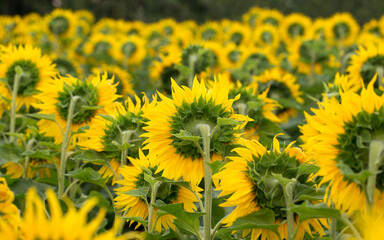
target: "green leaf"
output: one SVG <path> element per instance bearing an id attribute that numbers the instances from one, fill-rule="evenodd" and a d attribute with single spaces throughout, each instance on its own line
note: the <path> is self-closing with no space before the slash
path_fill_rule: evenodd
<path id="1" fill-rule="evenodd" d="M 309 175 L 313 173 L 317 173 L 320 168 L 316 165 L 312 164 L 303 164 L 305 163 L 301 164 L 300 165 L 298 168 L 297 178 L 302 175 Z"/>
<path id="2" fill-rule="evenodd" d="M 152 187 L 158 180 L 151 175 L 150 175 L 146 173 L 144 173 L 144 180 L 150 184 Z"/>
<path id="3" fill-rule="evenodd" d="M 176 218 L 176 219 L 173 220 L 173 222 L 178 229 L 179 229 L 181 233 L 186 234 L 192 235 L 190 234 L 196 235 L 196 232 L 198 232 L 199 227 L 197 228 L 194 226 L 189 225 L 189 224 L 182 220 Z"/>
<path id="4" fill-rule="evenodd" d="M 81 106 L 82 110 L 96 110 L 101 109 L 104 107 L 99 105 L 95 106 L 89 106 L 83 105 Z"/>
<path id="5" fill-rule="evenodd" d="M 279 234 L 277 230 L 279 226 L 278 224 L 274 224 L 275 220 L 275 215 L 272 209 L 261 209 L 258 211 L 252 212 L 252 213 L 245 216 L 237 219 L 230 227 L 221 229 L 218 231 L 224 233 L 231 232 L 236 230 L 257 229 L 267 229 L 277 234 Z"/>
<path id="6" fill-rule="evenodd" d="M 140 223 L 141 224 L 146 227 L 147 227 L 147 221 L 145 220 L 141 217 L 122 217 L 123 219 L 128 220 L 129 220 Z"/>
<path id="7" fill-rule="evenodd" d="M 27 150 L 23 152 L 22 155 L 31 157 L 32 158 L 44 159 L 53 161 L 54 156 L 58 154 L 53 152 L 52 152 L 48 150 Z"/>
<path id="8" fill-rule="evenodd" d="M 296 183 L 294 190 L 294 202 L 302 201 L 304 200 L 315 201 L 319 201 L 323 199 L 324 197 L 325 192 L 325 188 L 324 187 L 317 189 L 315 187 L 309 186 L 306 184 L 302 184 L 298 182 L 299 183 Z"/>
<path id="9" fill-rule="evenodd" d="M 106 186 L 105 185 L 106 178 L 102 178 L 100 173 L 88 167 L 89 168 L 79 169 L 78 169 L 67 174 L 65 175 L 85 182 L 93 183 L 102 187 Z"/>
<path id="10" fill-rule="evenodd" d="M 166 229 L 162 234 L 160 233 L 154 233 L 152 234 L 147 232 L 143 233 L 145 234 L 144 239 L 149 240 L 165 240 L 170 239 L 174 240 L 175 239 L 179 239 L 179 236 L 171 229 Z"/>
<path id="11" fill-rule="evenodd" d="M 36 182 L 31 179 L 24 179 L 22 178 L 20 179 L 11 185 L 9 186 L 12 191 L 15 195 L 16 196 L 22 196 L 27 193 L 30 188 L 35 188 L 38 195 L 44 200 L 46 199 L 46 197 L 45 193 L 47 188 L 52 188 L 52 186 L 47 184 L 41 183 Z"/>
<path id="12" fill-rule="evenodd" d="M 332 218 L 337 219 L 341 217 L 341 214 L 339 210 L 332 208 L 328 207 L 328 205 L 324 203 L 314 204 L 311 203 L 307 201 L 302 204 L 293 206 L 290 208 L 292 212 L 297 213 L 299 216 L 299 220 L 300 222 L 313 218 Z"/>
<path id="13" fill-rule="evenodd" d="M 295 182 L 296 182 L 296 179 L 289 179 L 282 176 L 282 174 L 276 174 L 272 173 L 273 177 L 283 186 L 284 189 L 285 187 L 288 183 Z"/>
<path id="14" fill-rule="evenodd" d="M 218 117 L 217 120 L 217 124 L 221 126 L 224 125 L 230 125 L 235 126 L 240 124 L 240 122 L 233 119 L 227 118 L 222 118 Z"/>
<path id="15" fill-rule="evenodd" d="M 131 190 L 127 192 L 124 192 L 125 194 L 136 197 L 139 197 L 145 200 L 146 202 L 147 200 L 147 196 L 149 192 L 149 188 L 147 187 L 139 187 L 139 188 Z"/>
<path id="16" fill-rule="evenodd" d="M 53 114 L 45 114 L 34 113 L 30 114 L 25 114 L 29 117 L 39 119 L 43 119 L 53 121 L 55 121 L 55 115 Z"/>
<path id="17" fill-rule="evenodd" d="M 155 204 L 152 205 L 158 209 L 157 214 L 159 217 L 163 215 L 170 214 L 174 216 L 178 219 L 177 223 L 185 230 L 189 232 L 193 229 L 199 230 L 200 222 L 199 223 L 199 218 L 204 215 L 205 215 L 205 213 L 191 212 L 186 212 L 183 207 L 183 203 L 171 204 L 166 204 L 162 201 L 161 200 L 157 200 Z M 188 225 L 188 227 L 185 226 Z"/>
<path id="18" fill-rule="evenodd" d="M 180 139 L 189 141 L 196 142 L 201 139 L 203 138 L 199 136 L 193 136 L 189 131 L 185 130 L 181 130 L 180 133 L 175 134 L 171 134 L 174 136 Z"/>
<path id="19" fill-rule="evenodd" d="M 99 114 L 99 116 L 108 121 L 109 121 L 113 123 L 117 123 L 117 119 L 116 119 L 113 117 L 109 115 Z"/>
<path id="20" fill-rule="evenodd" d="M 119 144 L 117 141 L 112 141 L 111 143 L 114 145 L 120 149 L 118 150 L 124 151 L 129 148 L 135 146 L 128 143 Z"/>
<path id="21" fill-rule="evenodd" d="M 81 153 L 76 155 L 73 157 L 72 158 L 73 160 L 82 161 L 90 163 L 100 164 L 105 165 L 107 160 L 102 155 L 102 154 L 95 152 L 97 151 L 91 150 L 84 150 L 86 151 L 81 151 Z"/>
<path id="22" fill-rule="evenodd" d="M 221 168 L 225 166 L 226 162 L 224 161 L 214 161 L 213 163 L 209 163 L 209 165 L 212 171 L 212 175 L 219 172 L 221 169 Z"/>
<path id="23" fill-rule="evenodd" d="M 346 164 L 340 161 L 337 165 L 337 166 L 340 170 L 342 173 L 342 174 L 346 179 L 351 180 L 355 182 L 360 185 L 365 185 L 367 178 L 373 174 L 368 170 L 364 170 L 358 173 L 356 173 Z"/>
<path id="24" fill-rule="evenodd" d="M 16 146 L 16 145 L 12 143 L 10 144 L 4 144 L 0 145 L 0 165 L 2 165 L 8 162 L 19 162 L 19 161 L 22 157 L 21 158 L 22 148 L 21 150 L 20 146 Z"/>

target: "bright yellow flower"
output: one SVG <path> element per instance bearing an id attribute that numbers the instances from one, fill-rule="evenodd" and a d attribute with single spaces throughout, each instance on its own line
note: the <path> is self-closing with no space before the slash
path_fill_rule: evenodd
<path id="1" fill-rule="evenodd" d="M 193 136 L 201 136 L 198 126 L 200 124 L 209 124 L 211 132 L 217 124 L 218 118 L 229 118 L 241 121 L 247 120 L 245 116 L 233 114 L 232 104 L 237 98 L 228 100 L 229 82 L 221 76 L 218 76 L 210 89 L 205 86 L 205 82 L 202 79 L 201 83 L 195 78 L 192 89 L 190 89 L 184 86 L 180 87 L 172 80 L 172 99 L 160 94 L 161 100 L 153 110 L 143 114 L 149 120 L 144 128 L 147 132 L 141 135 L 148 138 L 144 143 L 146 144 L 145 149 L 149 149 L 151 155 L 153 155 L 153 164 L 158 166 L 158 172 L 163 171 L 163 177 L 177 180 L 181 178 L 186 181 L 191 182 L 192 187 L 197 186 L 203 177 L 204 162 L 199 150 L 192 141 L 185 141 L 177 137 L 178 134 L 190 134 Z M 234 126 L 220 126 L 211 139 L 211 160 L 218 160 L 223 152 L 225 145 L 232 143 L 238 131 Z M 199 139 L 198 144 L 203 144 Z"/>
<path id="2" fill-rule="evenodd" d="M 26 195 L 26 208 L 17 230 L 11 229 L 14 228 L 6 225 L 0 224 L 0 238 L 3 239 L 16 240 L 21 239 L 30 240 L 34 240 L 38 239 L 43 240 L 58 239 L 67 240 L 80 239 L 84 240 L 99 239 L 117 239 L 111 230 L 99 235 L 95 237 L 95 235 L 104 218 L 106 211 L 105 209 L 101 209 L 96 216 L 96 217 L 88 222 L 88 213 L 97 205 L 97 199 L 95 198 L 90 199 L 84 203 L 82 207 L 78 210 L 72 205 L 68 203 L 68 211 L 65 213 L 62 212 L 60 204 L 53 190 L 49 189 L 46 191 L 50 213 L 50 218 L 47 213 L 44 201 L 40 198 L 34 189 L 30 189 Z"/>
<path id="3" fill-rule="evenodd" d="M 114 101 L 120 96 L 116 94 L 116 85 L 112 85 L 111 79 L 107 79 L 107 72 L 103 76 L 95 75 L 86 81 L 69 76 L 65 77 L 60 76 L 38 89 L 42 92 L 35 97 L 42 102 L 34 105 L 36 108 L 40 109 L 39 114 L 54 114 L 56 123 L 42 118 L 37 124 L 41 132 L 45 134 L 46 136 L 55 138 L 55 143 L 57 144 L 61 143 L 63 137 L 62 133 L 66 127 L 69 108 L 69 104 L 71 100 L 71 95 L 81 97 L 76 103 L 71 127 L 71 131 L 75 132 L 81 127 L 87 125 L 91 126 L 96 123 L 95 118 L 98 114 L 107 114 L 113 111 L 115 106 Z"/>
<path id="4" fill-rule="evenodd" d="M 374 85 L 384 87 L 384 41 L 380 41 L 377 46 L 373 42 L 369 42 L 359 47 L 355 55 L 352 54 L 350 64 L 347 69 L 352 82 L 361 87 L 363 82 L 366 86 L 376 73 L 377 75 L 382 78 L 377 80 L 377 83 Z"/>
<path id="5" fill-rule="evenodd" d="M 148 204 L 151 201 L 149 193 L 146 200 L 136 196 L 131 196 L 126 192 L 136 189 L 144 187 L 150 188 L 150 186 L 144 179 L 144 173 L 150 171 L 155 174 L 156 170 L 156 167 L 150 163 L 148 156 L 145 156 L 142 151 L 139 151 L 139 158 L 129 158 L 129 159 L 133 166 L 123 166 L 120 171 L 123 178 L 117 181 L 120 187 L 115 190 L 117 196 L 115 199 L 115 206 L 126 214 L 122 217 L 140 217 L 147 220 L 148 214 Z M 195 202 L 197 202 L 196 197 L 192 191 L 180 186 L 162 182 L 162 185 L 169 185 L 168 187 L 162 188 L 167 190 L 166 194 L 161 192 L 161 185 L 157 193 L 156 199 L 161 200 L 167 204 L 183 203 L 186 211 L 192 212 L 196 210 Z M 171 222 L 176 218 L 169 214 L 158 217 L 156 213 L 158 209 L 155 209 L 152 223 L 154 228 L 157 232 L 161 232 L 162 228 L 171 228 L 175 230 L 175 225 Z M 127 220 L 131 224 L 135 221 Z M 136 227 L 140 226 L 139 223 Z"/>
<path id="6" fill-rule="evenodd" d="M 37 90 L 46 85 L 57 73 L 57 71 L 49 58 L 41 54 L 41 50 L 30 45 L 20 46 L 9 45 L 8 47 L 2 47 L 0 55 L 1 60 L 0 67 L 0 77 L 6 79 L 7 84 L 0 82 L 0 88 L 6 88 L 4 92 L 1 92 L 1 96 L 12 100 L 12 95 L 11 91 L 14 87 L 14 82 L 16 74 L 16 67 L 18 66 L 24 71 L 19 83 L 17 94 L 17 101 L 16 103 L 19 108 L 24 105 L 28 108 L 32 104 L 38 101 L 32 96 L 39 92 Z"/>
<path id="7" fill-rule="evenodd" d="M 364 210 L 366 207 L 366 199 L 364 191 L 362 188 L 363 183 L 356 181 L 351 174 L 358 174 L 368 168 L 368 147 L 371 139 L 380 139 L 384 123 L 384 95 L 378 96 L 375 92 L 373 87 L 374 81 L 373 79 L 367 88 L 363 88 L 360 94 L 350 91 L 340 91 L 340 102 L 335 98 L 325 98 L 324 102 L 319 102 L 319 109 L 312 109 L 313 116 L 305 112 L 306 124 L 300 127 L 302 134 L 301 138 L 304 143 L 302 147 L 307 152 L 312 155 L 320 169 L 317 175 L 322 177 L 321 184 L 329 182 L 327 190 L 329 192 L 330 198 L 337 208 L 350 213 L 360 209 Z M 376 194 L 376 198 L 384 196 L 382 192 L 384 188 L 381 174 L 377 175 Z"/>
<path id="8" fill-rule="evenodd" d="M 328 43 L 341 47 L 345 46 L 349 46 L 353 44 L 359 32 L 359 26 L 358 24 L 351 14 L 347 13 L 337 13 L 327 20 L 325 30 L 325 36 Z"/>
<path id="9" fill-rule="evenodd" d="M 292 147 L 293 142 L 287 146 L 282 152 L 278 141 L 275 136 L 273 144 L 272 150 L 268 150 L 257 141 L 250 141 L 241 139 L 237 142 L 243 146 L 232 150 L 239 155 L 233 157 L 229 157 L 229 161 L 220 172 L 214 175 L 212 178 L 220 181 L 219 186 L 215 189 L 221 192 L 219 196 L 228 196 L 220 206 L 223 207 L 237 207 L 222 221 L 227 226 L 231 226 L 236 219 L 260 210 L 264 208 L 273 210 L 275 214 L 275 224 L 280 224 L 278 231 L 282 239 L 287 239 L 287 222 L 282 223 L 285 219 L 285 203 L 282 190 L 277 190 L 282 187 L 277 181 L 273 181 L 273 174 L 280 174 L 289 179 L 297 177 L 292 175 L 292 171 L 285 171 L 297 167 L 301 164 L 307 164 L 309 158 L 298 148 Z M 327 226 L 327 222 L 323 219 L 310 219 L 303 222 L 300 226 L 298 230 L 296 239 L 303 239 L 305 232 L 312 235 L 312 229 L 321 235 L 324 235 L 324 230 L 322 224 Z M 251 232 L 251 240 L 262 239 L 270 239 L 275 240 L 279 239 L 277 235 L 270 231 L 265 229 L 250 229 L 242 232 L 244 238 Z M 307 184 L 305 178 L 301 178 L 300 183 Z M 296 228 L 298 218 L 295 220 L 295 226 Z"/>
<path id="10" fill-rule="evenodd" d="M 281 23 L 280 29 L 281 31 L 281 38 L 287 45 L 291 44 L 294 40 L 301 39 L 309 39 L 313 36 L 312 22 L 310 18 L 302 14 L 296 13 L 292 13 L 284 18 Z"/>

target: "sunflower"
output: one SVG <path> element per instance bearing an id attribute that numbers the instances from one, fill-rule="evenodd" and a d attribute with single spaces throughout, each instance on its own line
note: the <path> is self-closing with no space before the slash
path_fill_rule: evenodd
<path id="1" fill-rule="evenodd" d="M 151 201 L 149 193 L 146 199 L 141 198 L 137 196 L 131 196 L 127 192 L 135 189 L 147 187 L 149 190 L 150 186 L 149 183 L 144 180 L 144 173 L 153 172 L 151 173 L 157 172 L 157 167 L 152 165 L 149 157 L 144 155 L 143 151 L 139 151 L 139 158 L 135 159 L 133 158 L 129 158 L 130 162 L 134 165 L 130 166 L 123 166 L 120 171 L 123 178 L 117 181 L 120 187 L 115 189 L 117 196 L 115 199 L 115 204 L 116 208 L 121 209 L 124 213 L 123 217 L 140 217 L 143 219 L 147 219 L 148 215 L 148 204 Z M 161 200 L 166 204 L 183 203 L 186 211 L 192 212 L 196 210 L 196 207 L 194 203 L 198 201 L 192 191 L 184 187 L 173 184 L 162 182 L 157 192 L 156 199 Z M 157 232 L 161 232 L 162 228 L 170 228 L 175 229 L 175 225 L 171 222 L 176 218 L 169 214 L 158 217 L 156 213 L 158 209 L 155 209 L 152 223 L 154 228 Z M 134 220 L 127 220 L 132 224 Z M 139 223 L 136 228 L 141 225 Z"/>
<path id="2" fill-rule="evenodd" d="M 359 26 L 358 24 L 351 14 L 347 13 L 337 13 L 327 20 L 325 28 L 325 36 L 328 43 L 337 45 L 340 47 L 349 46 L 353 44 L 359 32 Z"/>
<path id="3" fill-rule="evenodd" d="M 19 178 L 24 175 L 25 178 L 33 178 L 37 176 L 41 178 L 46 177 L 50 177 L 51 173 L 49 165 L 53 167 L 58 166 L 59 158 L 47 156 L 53 153 L 52 150 L 48 150 L 46 146 L 42 145 L 41 142 L 47 143 L 48 142 L 53 142 L 53 137 L 46 137 L 38 132 L 37 128 L 32 129 L 28 128 L 23 135 L 23 141 L 19 141 L 22 148 L 31 151 L 43 151 L 47 152 L 46 157 L 42 153 L 40 157 L 30 157 L 26 156 L 18 162 L 9 161 L 1 166 L 1 167 L 6 169 L 6 175 L 10 175 L 10 177 L 15 179 Z M 24 168 L 27 167 L 27 170 Z"/>
<path id="4" fill-rule="evenodd" d="M 326 19 L 322 18 L 316 18 L 313 23 L 313 39 L 325 40 L 325 31 Z"/>
<path id="5" fill-rule="evenodd" d="M 54 9 L 50 14 L 46 16 L 46 23 L 48 27 L 50 33 L 57 37 L 64 38 L 71 38 L 75 37 L 76 33 L 76 16 L 73 11 L 66 9 Z"/>
<path id="6" fill-rule="evenodd" d="M 377 36 L 381 36 L 380 29 L 379 21 L 373 19 L 363 25 L 362 33 L 363 32 L 364 32 L 372 34 Z"/>
<path id="7" fill-rule="evenodd" d="M 225 145 L 232 143 L 234 139 L 236 139 L 239 127 L 226 125 L 217 127 L 219 118 L 230 118 L 235 120 L 244 121 L 246 116 L 233 114 L 232 103 L 238 98 L 232 99 L 228 99 L 229 85 L 228 80 L 219 75 L 212 84 L 212 89 L 207 89 L 203 80 L 199 83 L 197 79 L 194 80 L 192 89 L 185 87 L 179 87 L 172 79 L 172 99 L 160 94 L 161 102 L 152 110 L 143 115 L 149 120 L 144 128 L 146 132 L 141 136 L 149 138 L 143 143 L 146 144 L 145 149 L 149 149 L 150 154 L 154 155 L 153 164 L 159 164 L 158 172 L 163 171 L 163 177 L 177 180 L 182 178 L 186 181 L 191 182 L 192 187 L 198 186 L 203 176 L 204 161 L 198 149 L 197 144 L 201 145 L 203 140 L 199 139 L 196 143 L 177 137 L 181 135 L 192 136 L 200 136 L 199 124 L 206 124 L 210 126 L 211 131 L 215 128 L 215 133 L 211 139 L 210 148 L 212 160 L 219 159 L 224 152 Z"/>
<path id="8" fill-rule="evenodd" d="M 375 86 L 384 86 L 384 41 L 380 41 L 377 46 L 373 42 L 368 42 L 364 45 L 360 46 L 355 55 L 351 56 L 350 64 L 347 69 L 352 81 L 361 86 L 362 83 L 361 78 L 366 86 L 374 75 L 378 74 L 379 78 Z"/>
<path id="9" fill-rule="evenodd" d="M 257 18 L 256 25 L 257 25 L 256 29 L 264 25 L 271 25 L 277 27 L 279 27 L 282 22 L 284 18 L 283 14 L 277 10 L 273 9 L 263 9 L 265 10 L 261 11 L 259 17 Z"/>
<path id="10" fill-rule="evenodd" d="M 199 27 L 198 30 L 198 38 L 204 41 L 222 41 L 223 36 L 224 37 L 222 32 L 223 32 L 222 28 L 218 22 L 207 22 Z"/>
<path id="11" fill-rule="evenodd" d="M 247 24 L 253 28 L 256 26 L 257 20 L 259 16 L 260 16 L 263 11 L 265 11 L 264 9 L 257 7 L 252 7 L 250 10 L 242 15 L 242 21 L 246 24 Z"/>
<path id="12" fill-rule="evenodd" d="M 150 76 L 156 88 L 161 89 L 161 91 L 165 91 L 167 94 L 171 94 L 171 89 L 170 84 L 172 78 L 177 80 L 180 74 L 180 70 L 176 67 L 181 61 L 181 50 L 178 46 L 174 45 L 169 45 L 169 46 L 162 48 L 157 60 L 153 62 L 153 64 L 150 69 Z"/>
<path id="13" fill-rule="evenodd" d="M 354 217 L 356 221 L 354 224 L 356 226 L 364 240 L 370 240 L 383 239 L 384 237 L 384 230 L 382 227 L 384 224 L 384 216 L 382 210 L 376 209 L 373 211 L 368 212 L 370 213 L 359 213 Z M 353 237 L 349 238 L 348 237 L 343 239 L 353 240 L 357 239 Z"/>
<path id="14" fill-rule="evenodd" d="M 293 13 L 285 17 L 281 24 L 281 38 L 287 45 L 291 44 L 294 40 L 301 39 L 307 39 L 311 38 L 313 34 L 312 29 L 312 22 L 310 18 L 302 14 L 297 13 Z"/>
<path id="15" fill-rule="evenodd" d="M 117 176 L 113 176 L 114 174 L 108 167 L 104 166 L 98 171 L 105 177 L 113 177 L 113 184 L 120 176 L 120 167 L 123 163 L 120 162 L 122 151 L 114 142 L 115 140 L 121 145 L 128 142 L 131 146 L 127 150 L 127 155 L 133 158 L 138 158 L 139 148 L 141 148 L 145 138 L 139 137 L 144 132 L 142 128 L 146 120 L 143 116 L 143 113 L 153 108 L 156 104 L 156 98 L 150 103 L 147 97 L 144 95 L 142 100 L 135 95 L 135 105 L 129 97 L 125 104 L 116 105 L 114 112 L 110 113 L 113 120 L 107 120 L 100 116 L 96 116 L 97 125 L 95 124 L 78 137 L 82 140 L 78 144 L 78 145 L 87 149 L 92 149 L 98 152 L 102 152 L 105 157 L 113 160 L 110 160 L 110 164 Z"/>
<path id="16" fill-rule="evenodd" d="M 238 67 L 244 62 L 244 58 L 246 54 L 247 48 L 244 46 L 237 46 L 233 43 L 228 43 L 230 44 L 227 44 L 221 48 L 222 53 L 219 56 L 219 64 L 222 69 L 230 69 Z"/>
<path id="17" fill-rule="evenodd" d="M 292 42 L 289 46 L 287 46 L 289 54 L 288 59 L 292 66 L 297 68 L 298 73 L 307 74 L 311 74 L 315 73 L 317 74 L 321 74 L 323 70 L 323 65 L 327 65 L 330 62 L 331 56 L 330 46 L 324 41 L 315 39 L 307 40 L 302 39 L 298 40 Z"/>
<path id="18" fill-rule="evenodd" d="M 267 97 L 268 92 L 269 88 L 259 95 L 258 88 L 257 84 L 253 83 L 246 87 L 242 86 L 240 82 L 237 82 L 237 84 L 232 84 L 231 89 L 229 93 L 229 97 L 234 97 L 240 94 L 240 98 L 233 104 L 233 108 L 236 113 L 249 116 L 253 121 L 249 121 L 244 128 L 244 138 L 251 139 L 259 140 L 260 136 L 264 136 L 266 133 L 263 127 L 270 123 L 274 125 L 282 121 L 274 114 L 277 108 L 281 107 L 276 101 Z M 273 137 L 274 135 L 277 133 L 273 133 Z"/>
<path id="19" fill-rule="evenodd" d="M 237 46 L 247 44 L 249 43 L 251 36 L 252 35 L 250 35 L 252 31 L 250 27 L 246 25 L 233 21 L 226 30 L 225 34 L 224 35 L 226 39 L 225 43 L 226 42 L 232 42 L 236 44 Z"/>
<path id="20" fill-rule="evenodd" d="M 94 33 L 89 37 L 87 42 L 84 45 L 84 53 L 87 57 L 88 55 L 88 60 L 92 64 L 97 64 L 101 62 L 103 63 L 110 64 L 115 63 L 117 54 L 115 46 L 116 46 L 117 42 L 117 40 L 115 36 L 111 35 L 107 35 L 99 33 Z"/>
<path id="21" fill-rule="evenodd" d="M 220 172 L 214 175 L 213 179 L 220 181 L 216 190 L 221 191 L 219 196 L 228 196 L 220 206 L 223 207 L 237 207 L 222 221 L 227 226 L 231 226 L 236 219 L 257 211 L 264 209 L 271 209 L 275 214 L 275 224 L 280 224 L 278 231 L 281 239 L 287 239 L 287 226 L 286 219 L 285 202 L 282 188 L 279 182 L 274 178 L 274 174 L 280 174 L 284 177 L 290 179 L 295 178 L 297 181 L 294 188 L 302 186 L 313 186 L 315 182 L 308 182 L 308 175 L 296 176 L 298 167 L 302 164 L 308 164 L 308 157 L 298 148 L 292 146 L 293 143 L 289 144 L 282 152 L 276 135 L 273 141 L 273 146 L 272 150 L 268 150 L 258 142 L 241 139 L 237 142 L 243 146 L 233 150 L 238 156 L 229 157 L 229 161 Z M 324 230 L 322 224 L 327 226 L 326 219 L 310 219 L 305 221 L 300 225 L 295 239 L 303 239 L 306 233 L 312 236 L 313 232 L 324 236 Z M 243 231 L 244 238 L 251 233 L 251 240 L 262 239 L 279 239 L 277 235 L 266 229 L 251 229 Z M 295 221 L 295 228 L 297 225 L 298 217 Z"/>
<path id="22" fill-rule="evenodd" d="M 0 177 L 0 216 L 1 214 L 0 223 L 0 229 L 1 229 L 3 225 L 5 228 L 10 228 L 12 232 L 13 231 L 17 231 L 17 229 L 20 223 L 20 217 L 18 208 L 13 204 L 14 198 L 14 194 L 9 188 L 6 181 L 3 177 Z M 6 238 L 0 238 L 3 239 L 8 239 Z"/>
<path id="23" fill-rule="evenodd" d="M 29 240 L 38 239 L 42 240 L 57 239 L 69 240 L 70 239 L 82 239 L 86 240 L 95 239 L 120 239 L 114 237 L 113 230 L 110 230 L 95 237 L 98 229 L 101 225 L 106 213 L 106 209 L 100 209 L 96 216 L 88 222 L 88 215 L 92 209 L 97 205 L 97 198 L 88 199 L 78 211 L 74 206 L 67 202 L 68 211 L 65 213 L 62 212 L 60 204 L 53 190 L 47 189 L 46 193 L 50 212 L 50 217 L 48 217 L 44 201 L 39 197 L 34 188 L 28 190 L 26 197 L 26 206 L 25 211 L 17 229 L 14 229 L 14 227 L 0 224 L 0 238 L 12 240 L 24 239 Z"/>
<path id="24" fill-rule="evenodd" d="M 0 81 L 0 88 L 5 89 L 1 93 L 2 97 L 5 98 L 12 99 L 12 92 L 16 75 L 16 68 L 20 67 L 23 71 L 21 78 L 20 78 L 17 90 L 17 99 L 16 103 L 18 107 L 25 105 L 28 110 L 29 106 L 37 101 L 36 100 L 33 95 L 38 94 L 38 89 L 46 85 L 57 73 L 55 67 L 47 56 L 42 55 L 40 49 L 30 45 L 20 46 L 9 45 L 8 47 L 2 47 L 0 51 L 0 57 L 2 60 L 0 64 L 0 78 L 5 78 L 6 83 Z"/>
<path id="25" fill-rule="evenodd" d="M 266 25 L 262 25 L 257 28 L 256 29 L 253 37 L 257 46 L 262 47 L 269 47 L 273 50 L 276 50 L 280 45 L 280 36 L 277 28 L 272 25 L 268 24 L 264 24 Z"/>
<path id="26" fill-rule="evenodd" d="M 192 66 L 194 66 L 192 70 L 195 74 L 198 74 L 208 69 L 209 68 L 213 68 L 218 65 L 217 64 L 217 57 L 212 50 L 208 49 L 204 47 L 200 44 L 193 44 L 183 49 L 181 57 L 181 64 L 188 67 L 192 68 Z"/>
<path id="27" fill-rule="evenodd" d="M 329 82 L 328 86 L 325 89 L 323 96 L 328 98 L 335 97 L 340 101 L 340 96 L 339 92 L 341 91 L 345 92 L 347 91 L 358 92 L 361 88 L 360 83 L 358 86 L 355 81 L 351 81 L 349 75 L 341 75 L 340 73 L 336 73 L 335 77 L 333 81 Z"/>
<path id="28" fill-rule="evenodd" d="M 75 132 L 81 127 L 87 125 L 91 126 L 96 123 L 95 118 L 98 114 L 107 114 L 113 111 L 116 103 L 113 102 L 120 96 L 116 94 L 116 85 L 112 84 L 110 79 L 107 79 L 107 72 L 101 76 L 99 75 L 95 75 L 91 77 L 86 81 L 69 76 L 65 77 L 60 76 L 38 89 L 42 92 L 35 97 L 42 102 L 34 105 L 37 109 L 40 109 L 40 114 L 54 114 L 56 123 L 42 118 L 37 124 L 41 132 L 48 137 L 55 137 L 55 144 L 62 143 L 62 131 L 66 128 L 69 106 L 73 95 L 79 97 L 79 100 L 75 104 L 71 128 L 71 132 Z"/>
<path id="29" fill-rule="evenodd" d="M 253 76 L 260 76 L 268 69 L 274 68 L 280 64 L 279 61 L 273 52 L 271 52 L 271 49 L 263 48 L 264 49 L 253 47 L 249 47 L 249 45 L 244 53 L 244 60 L 240 68 L 232 71 L 232 79 L 240 81 L 243 85 L 247 85 L 251 83 Z"/>
<path id="30" fill-rule="evenodd" d="M 303 93 L 300 90 L 300 86 L 297 82 L 295 76 L 278 68 L 273 68 L 265 71 L 265 73 L 259 76 L 255 76 L 254 79 L 258 85 L 258 88 L 261 92 L 268 89 L 267 97 L 275 100 L 283 107 L 277 111 L 277 115 L 281 120 L 283 122 L 287 122 L 292 117 L 296 116 L 298 108 L 300 108 L 300 106 L 304 101 L 302 97 L 301 97 Z"/>
<path id="31" fill-rule="evenodd" d="M 124 99 L 127 95 L 133 95 L 135 94 L 133 85 L 132 81 L 132 77 L 129 73 L 129 72 L 116 65 L 102 65 L 98 68 L 95 68 L 91 71 L 95 74 L 102 74 L 105 70 L 108 74 L 108 79 L 114 79 L 113 83 L 118 85 L 116 87 L 117 89 L 117 94 L 122 95 Z"/>
<path id="32" fill-rule="evenodd" d="M 56 53 L 52 53 L 51 52 L 50 57 L 52 60 L 53 64 L 55 64 L 57 70 L 59 75 L 65 76 L 68 74 L 72 76 L 73 77 L 78 77 L 82 76 L 82 70 L 78 61 L 75 60 L 73 56 L 74 55 L 73 51 L 68 49 L 69 50 L 67 55 L 69 56 L 65 57 L 61 57 L 57 54 Z"/>
<path id="33" fill-rule="evenodd" d="M 122 35 L 124 36 L 119 36 L 117 41 L 114 47 L 115 48 L 116 56 L 116 60 L 121 64 L 124 66 L 130 65 L 128 64 L 138 65 L 142 62 L 146 55 L 146 43 L 144 39 L 140 37 L 134 35 L 130 36 L 128 36 Z"/>
<path id="34" fill-rule="evenodd" d="M 317 175 L 322 177 L 321 184 L 329 182 L 328 189 L 330 198 L 337 208 L 351 213 L 359 209 L 364 210 L 366 205 L 365 188 L 365 181 L 354 177 L 368 169 L 368 151 L 371 140 L 378 140 L 382 139 L 382 130 L 384 126 L 384 96 L 378 96 L 375 92 L 373 87 L 374 83 L 374 78 L 369 84 L 367 88 L 362 88 L 360 95 L 351 91 L 340 91 L 340 102 L 335 98 L 325 98 L 323 102 L 319 102 L 319 109 L 312 109 L 313 115 L 305 114 L 307 124 L 300 127 L 302 134 L 301 138 L 304 143 L 302 146 L 305 151 L 312 155 L 320 169 Z M 382 164 L 378 171 L 376 187 L 376 197 L 383 197 L 384 181 L 383 167 Z"/>

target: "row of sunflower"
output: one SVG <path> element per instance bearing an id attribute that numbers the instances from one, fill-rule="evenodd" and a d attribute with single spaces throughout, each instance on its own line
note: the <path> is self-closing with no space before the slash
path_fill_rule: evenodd
<path id="1" fill-rule="evenodd" d="M 0 182 L 0 239 L 289 239 L 379 239 L 383 237 L 384 183 L 383 175 L 384 133 L 384 15 L 379 21 L 373 20 L 361 28 L 350 14 L 340 13 L 329 18 L 312 20 L 303 14 L 284 15 L 275 10 L 252 8 L 238 21 L 225 20 L 198 25 L 191 21 L 178 23 L 170 18 L 150 24 L 103 18 L 96 23 L 91 12 L 57 9 L 44 17 L 33 13 L 23 17 L 0 17 L 0 134 Z"/>

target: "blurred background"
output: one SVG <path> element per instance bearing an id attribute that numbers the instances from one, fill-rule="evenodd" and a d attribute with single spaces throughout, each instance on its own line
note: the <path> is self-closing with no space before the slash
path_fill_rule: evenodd
<path id="1" fill-rule="evenodd" d="M 361 24 L 365 23 L 372 19 L 378 19 L 384 12 L 384 0 L 0 0 L 0 14 L 5 15 L 23 15 L 34 12 L 44 15 L 50 12 L 55 8 L 69 8 L 74 10 L 87 9 L 93 12 L 97 19 L 105 17 L 118 18 L 129 20 L 138 20 L 146 22 L 154 22 L 160 19 L 167 18 L 173 18 L 179 21 L 191 19 L 200 23 L 209 20 L 217 20 L 225 18 L 236 20 L 240 20 L 242 14 L 249 10 L 250 7 L 255 6 L 277 9 L 283 13 L 288 14 L 294 12 L 299 12 L 307 15 L 313 18 L 324 17 L 329 17 L 336 12 L 349 11 L 357 20 Z"/>

